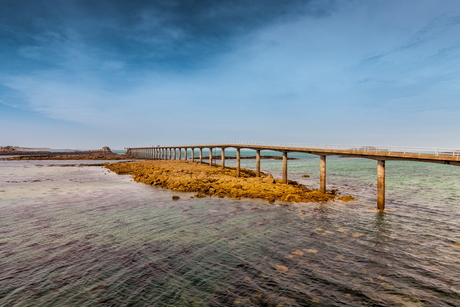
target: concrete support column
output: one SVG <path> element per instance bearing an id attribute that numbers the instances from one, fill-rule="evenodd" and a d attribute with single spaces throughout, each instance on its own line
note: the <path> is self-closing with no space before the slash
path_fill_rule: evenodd
<path id="1" fill-rule="evenodd" d="M 377 172 L 377 209 L 381 211 L 385 210 L 385 160 L 380 160 L 378 161 Z"/>
<path id="2" fill-rule="evenodd" d="M 260 177 L 260 158 L 261 160 L 260 150 L 256 150 L 256 177 Z"/>
<path id="3" fill-rule="evenodd" d="M 191 148 L 191 161 L 194 162 L 195 156 L 195 149 L 193 148 Z"/>
<path id="4" fill-rule="evenodd" d="M 199 162 L 202 163 L 203 157 L 203 148 L 199 148 Z"/>
<path id="5" fill-rule="evenodd" d="M 236 151 L 236 176 L 239 177 L 240 175 L 240 165 L 241 167 L 240 160 L 241 156 L 240 155 L 240 148 L 237 148 Z"/>
<path id="6" fill-rule="evenodd" d="M 188 158 L 188 150 L 186 147 L 184 150 L 184 160 L 187 160 Z"/>
<path id="7" fill-rule="evenodd" d="M 285 151 L 283 151 L 283 165 L 282 169 L 283 179 L 283 183 L 288 183 L 288 159 L 287 152 Z"/>
<path id="8" fill-rule="evenodd" d="M 178 148 L 178 160 L 181 160 L 182 158 L 182 149 L 180 148 Z"/>
<path id="9" fill-rule="evenodd" d="M 176 160 L 176 154 L 177 150 L 175 147 L 173 150 L 173 159 Z"/>
<path id="10" fill-rule="evenodd" d="M 222 148 L 221 151 L 221 168 L 224 169 L 225 167 L 225 148 Z"/>
<path id="11" fill-rule="evenodd" d="M 209 150 L 209 165 L 212 166 L 212 162 L 213 158 L 212 155 L 212 151 L 213 151 L 211 147 Z"/>
<path id="12" fill-rule="evenodd" d="M 326 157 L 325 155 L 321 155 L 320 158 L 320 192 L 325 193 L 326 191 Z"/>
<path id="13" fill-rule="evenodd" d="M 172 150 L 170 147 L 168 150 L 168 158 L 169 160 L 172 159 Z"/>

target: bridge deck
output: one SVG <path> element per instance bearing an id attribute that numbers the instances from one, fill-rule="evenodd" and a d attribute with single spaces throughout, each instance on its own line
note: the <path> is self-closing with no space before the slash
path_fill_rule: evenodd
<path id="1" fill-rule="evenodd" d="M 445 152 L 434 150 L 432 154 L 420 152 L 419 153 L 398 151 L 392 151 L 388 149 L 384 151 L 378 149 L 378 148 L 370 150 L 360 150 L 359 148 L 343 149 L 306 148 L 302 147 L 279 146 L 242 144 L 214 144 L 210 145 L 193 145 L 171 146 L 144 147 L 135 149 L 178 149 L 193 148 L 197 149 L 202 148 L 234 148 L 258 150 L 268 150 L 284 152 L 302 152 L 321 156 L 336 155 L 347 157 L 364 158 L 376 160 L 391 160 L 414 161 L 447 164 L 460 166 L 460 152 L 456 151 Z"/>

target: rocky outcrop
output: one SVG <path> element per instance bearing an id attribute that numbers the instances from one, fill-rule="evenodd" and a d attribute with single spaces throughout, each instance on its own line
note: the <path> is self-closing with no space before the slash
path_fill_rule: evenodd
<path id="1" fill-rule="evenodd" d="M 317 190 L 312 190 L 294 181 L 285 184 L 269 175 L 263 174 L 259 177 L 255 177 L 255 172 L 245 169 L 241 170 L 240 177 L 236 177 L 236 171 L 233 167 L 223 169 L 196 162 L 167 160 L 156 160 L 152 161 L 138 161 L 111 163 L 106 163 L 105 167 L 119 174 L 127 174 L 132 175 L 134 181 L 170 189 L 175 191 L 194 192 L 196 197 L 210 196 L 240 198 L 258 198 L 270 201 L 303 202 L 325 202 L 339 198 L 335 191 L 330 193 L 322 193 Z"/>
<path id="2" fill-rule="evenodd" d="M 15 152 L 19 151 L 17 149 L 10 146 L 3 146 L 5 147 L 0 147 L 0 152 Z"/>

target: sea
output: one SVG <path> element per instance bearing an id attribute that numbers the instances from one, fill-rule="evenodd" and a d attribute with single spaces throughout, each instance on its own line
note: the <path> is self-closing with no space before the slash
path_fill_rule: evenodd
<path id="1" fill-rule="evenodd" d="M 269 203 L 263 200 L 208 197 L 195 199 L 192 193 L 182 193 L 134 182 L 129 175 L 118 175 L 99 165 L 102 161 L 36 161 L 0 161 L 0 306 L 340 306 L 460 306 L 460 167 L 420 162 L 386 161 L 386 212 L 376 211 L 377 161 L 355 158 L 327 157 L 327 189 L 338 189 L 342 195 L 351 195 L 359 200 L 351 202 L 305 203 Z M 319 188 L 319 156 L 290 152 L 288 162 L 289 178 L 314 189 Z M 281 160 L 261 160 L 261 171 L 281 179 Z M 254 159 L 242 159 L 242 167 L 254 169 Z M 225 165 L 234 166 L 236 161 L 228 159 Z M 254 151 L 243 151 L 243 155 L 254 155 Z M 278 153 L 261 152 L 270 156 Z M 181 198 L 172 200 L 174 194 Z"/>

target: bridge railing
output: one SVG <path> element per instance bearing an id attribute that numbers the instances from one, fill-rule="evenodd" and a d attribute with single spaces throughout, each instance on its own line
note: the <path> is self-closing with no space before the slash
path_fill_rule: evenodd
<path id="1" fill-rule="evenodd" d="M 322 149 L 333 150 L 345 150 L 349 151 L 372 152 L 414 154 L 424 155 L 449 156 L 460 156 L 460 148 L 444 148 L 422 147 L 385 146 L 364 145 L 348 145 L 326 144 L 314 144 L 292 143 L 283 143 L 249 142 L 234 142 L 226 143 L 218 142 L 220 143 L 194 144 L 190 144 L 189 147 L 198 146 L 210 146 L 233 145 L 253 147 L 255 146 L 268 147 L 275 147 L 288 149 L 291 148 Z"/>

